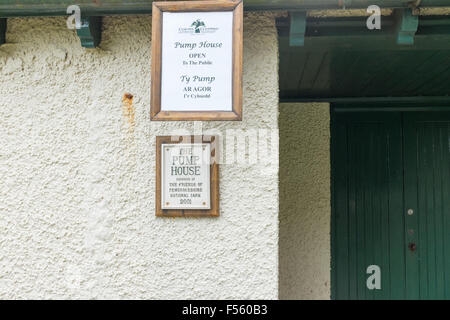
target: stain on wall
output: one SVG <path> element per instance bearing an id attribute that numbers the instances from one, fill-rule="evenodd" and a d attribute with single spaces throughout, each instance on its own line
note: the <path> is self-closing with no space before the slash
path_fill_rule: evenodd
<path id="1" fill-rule="evenodd" d="M 280 299 L 330 299 L 330 219 L 331 215 L 330 184 L 330 121 L 329 104 L 319 103 L 282 103 L 280 107 L 279 123 L 280 135 L 280 209 L 279 213 L 280 221 L 279 259 Z"/>
<path id="2" fill-rule="evenodd" d="M 135 122 L 135 109 L 133 105 L 133 95 L 129 93 L 125 93 L 123 96 L 122 101 L 122 111 L 124 118 L 126 118 L 129 125 L 130 131 L 134 132 Z"/>

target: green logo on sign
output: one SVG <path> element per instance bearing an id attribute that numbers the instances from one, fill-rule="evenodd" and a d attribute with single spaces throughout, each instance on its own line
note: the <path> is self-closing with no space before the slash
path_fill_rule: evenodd
<path id="1" fill-rule="evenodd" d="M 200 33 L 200 27 L 205 27 L 204 21 L 203 23 L 200 19 L 198 19 L 192 23 L 191 26 L 191 27 L 195 27 L 195 33 Z"/>

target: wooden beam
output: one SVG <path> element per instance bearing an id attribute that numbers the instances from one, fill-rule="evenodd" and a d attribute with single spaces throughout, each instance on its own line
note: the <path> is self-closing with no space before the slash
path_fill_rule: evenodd
<path id="1" fill-rule="evenodd" d="M 390 106 L 394 103 L 398 105 L 404 104 L 407 106 L 417 106 L 414 104 L 428 104 L 427 110 L 431 110 L 432 108 L 445 107 L 447 111 L 449 108 L 450 96 L 418 96 L 396 97 L 384 97 L 340 97 L 318 98 L 311 97 L 301 98 L 280 98 L 280 103 L 306 103 L 317 102 L 324 103 L 349 104 L 347 105 L 354 104 L 358 107 L 365 103 L 378 104 L 386 104 L 386 106 Z"/>
<path id="2" fill-rule="evenodd" d="M 82 46 L 86 48 L 94 48 L 98 46 L 101 40 L 101 36 L 102 18 L 100 17 L 88 17 L 81 19 L 81 28 L 77 30 L 77 35 L 79 36 Z"/>
<path id="3" fill-rule="evenodd" d="M 279 48 L 280 56 L 287 53 L 301 53 L 306 51 L 313 52 L 359 50 L 363 52 L 366 51 L 383 51 L 388 50 L 399 51 L 444 50 L 450 50 L 450 34 L 442 35 L 416 35 L 415 40 L 413 45 L 406 46 L 397 44 L 395 35 L 388 36 L 383 34 L 379 36 L 366 36 L 366 35 L 342 37 L 335 36 L 307 37 L 307 41 L 305 47 L 291 47 L 289 44 L 289 36 L 279 36 Z"/>
<path id="4" fill-rule="evenodd" d="M 305 35 L 306 29 L 306 11 L 294 11 L 289 13 L 290 24 L 289 39 L 289 46 L 304 46 Z"/>
<path id="5" fill-rule="evenodd" d="M 79 5 L 84 16 L 90 16 L 147 14 L 151 13 L 153 0 L 135 0 L 131 1 L 123 0 L 79 0 L 75 1 L 71 0 L 0 0 L 0 17 L 39 16 L 66 16 L 66 10 L 68 6 L 75 4 Z M 319 10 L 346 9 L 365 9 L 370 5 L 377 5 L 383 8 L 405 8 L 409 7 L 411 1 L 405 0 L 246 0 L 244 6 L 244 11 L 277 10 Z M 445 7 L 449 5 L 448 0 L 422 0 L 420 6 L 423 7 Z"/>
<path id="6" fill-rule="evenodd" d="M 413 15 L 412 9 L 400 9 L 395 11 L 395 15 L 397 20 L 397 44 L 402 45 L 414 45 L 414 38 L 417 31 L 419 23 L 419 19 L 418 15 Z"/>
<path id="7" fill-rule="evenodd" d="M 0 18 L 0 45 L 4 44 L 6 41 L 6 33 L 7 25 L 7 21 L 6 17 L 5 19 Z"/>

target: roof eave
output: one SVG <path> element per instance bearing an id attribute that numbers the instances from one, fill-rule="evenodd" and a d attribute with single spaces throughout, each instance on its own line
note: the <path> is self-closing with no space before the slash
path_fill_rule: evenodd
<path id="1" fill-rule="evenodd" d="M 370 5 L 378 5 L 382 8 L 404 8 L 413 6 L 418 3 L 422 7 L 444 7 L 449 5 L 448 0 L 423 0 L 419 1 L 403 0 L 244 0 L 244 9 L 248 11 L 303 10 L 354 9 L 366 8 Z M 73 0 L 3 0 L 0 6 L 0 17 L 51 16 L 65 16 L 68 7 L 74 4 Z M 80 0 L 76 3 L 80 8 L 82 13 L 85 17 L 90 16 L 119 15 L 151 14 L 152 4 L 153 0 L 135 0 L 131 1 L 121 0 L 104 0 L 100 1 L 84 0 Z"/>

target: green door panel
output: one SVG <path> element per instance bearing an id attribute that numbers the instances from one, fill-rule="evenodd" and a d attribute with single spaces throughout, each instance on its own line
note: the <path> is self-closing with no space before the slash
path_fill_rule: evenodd
<path id="1" fill-rule="evenodd" d="M 331 239 L 332 259 L 332 299 L 450 299 L 450 112 L 344 112 L 332 114 L 332 235 Z M 367 288 L 366 281 L 370 275 L 366 271 L 369 265 L 379 266 L 381 273 L 381 288 Z"/>
<path id="2" fill-rule="evenodd" d="M 405 216 L 405 228 L 407 235 L 406 241 L 416 243 L 416 249 L 413 253 L 408 248 L 406 256 L 412 263 L 407 263 L 407 278 L 412 278 L 407 282 L 413 284 L 411 288 L 411 297 L 419 299 L 450 299 L 450 113 L 436 112 L 432 113 L 404 113 L 405 174 L 405 208 L 411 208 L 414 214 Z"/>
<path id="3" fill-rule="evenodd" d="M 403 223 L 403 181 L 401 113 L 344 113 L 333 116 L 332 135 L 332 186 L 333 190 L 332 217 L 332 298 L 339 299 L 401 299 L 405 297 L 405 268 Z M 381 289 L 369 290 L 366 285 L 367 268 L 372 265 L 380 266 L 381 272 Z"/>

